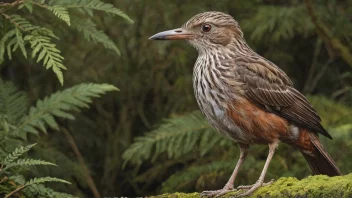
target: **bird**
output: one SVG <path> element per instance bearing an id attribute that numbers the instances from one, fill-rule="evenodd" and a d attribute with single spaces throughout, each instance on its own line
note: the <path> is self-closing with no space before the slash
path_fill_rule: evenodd
<path id="1" fill-rule="evenodd" d="M 158 33 L 148 39 L 155 40 L 185 40 L 198 51 L 198 57 L 193 68 L 193 85 L 195 97 L 200 109 L 211 125 L 219 132 L 237 143 L 240 149 L 240 157 L 228 181 L 221 190 L 203 191 L 200 195 L 208 197 L 217 197 L 243 188 L 238 197 L 248 196 L 262 186 L 269 185 L 273 182 L 264 183 L 265 176 L 279 143 L 284 143 L 300 151 L 308 163 L 314 175 L 321 174 L 332 176 L 342 175 L 335 162 L 325 149 L 320 141 L 318 134 L 332 139 L 331 135 L 327 132 L 321 124 L 321 119 L 306 97 L 296 89 L 287 74 L 275 64 L 253 51 L 247 43 L 239 24 L 231 15 L 216 11 L 202 12 L 194 16 L 179 28 Z M 254 144 L 268 145 L 269 150 L 265 164 L 258 180 L 253 185 L 234 187 L 235 180 L 241 166 L 247 156 L 249 147 Z"/>

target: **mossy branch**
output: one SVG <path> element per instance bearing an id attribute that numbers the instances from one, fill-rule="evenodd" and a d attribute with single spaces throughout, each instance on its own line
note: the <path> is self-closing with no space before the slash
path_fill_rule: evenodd
<path id="1" fill-rule="evenodd" d="M 285 177 L 281 178 L 272 184 L 271 185 L 259 188 L 255 193 L 248 197 L 256 198 L 259 197 L 271 198 L 272 197 L 292 197 L 319 198 L 323 197 L 336 198 L 347 198 L 352 197 L 352 173 L 344 176 L 330 177 L 323 175 L 310 176 L 306 178 L 301 180 L 291 177 Z M 180 197 L 199 198 L 201 194 L 197 193 L 178 193 L 174 193 L 166 194 L 155 196 L 155 198 L 164 198 L 169 197 L 176 198 Z M 235 191 L 237 192 L 230 193 L 222 197 L 228 197 L 237 195 L 242 193 L 244 191 Z"/>

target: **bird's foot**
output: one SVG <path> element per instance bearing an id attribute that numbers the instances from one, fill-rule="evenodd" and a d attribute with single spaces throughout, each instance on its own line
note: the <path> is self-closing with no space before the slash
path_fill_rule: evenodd
<path id="1" fill-rule="evenodd" d="M 254 185 L 242 185 L 237 187 L 236 189 L 240 190 L 241 189 L 248 189 L 246 190 L 250 189 L 255 185 L 257 184 L 252 184 Z M 266 183 L 262 183 L 260 187 L 266 186 L 271 184 L 276 180 L 272 179 L 271 181 Z M 258 183 L 257 181 L 256 183 Z"/>
<path id="2" fill-rule="evenodd" d="M 236 188 L 236 190 L 247 189 L 247 191 L 241 194 L 233 196 L 229 196 L 232 198 L 237 198 L 247 196 L 251 194 L 255 191 L 260 187 L 265 186 L 272 184 L 275 180 L 273 179 L 269 182 L 265 183 L 262 181 L 258 180 L 255 184 L 251 185 L 247 185 L 239 186 Z"/>
<path id="3" fill-rule="evenodd" d="M 233 188 L 234 187 L 230 187 L 226 185 L 225 186 L 223 189 L 211 191 L 204 191 L 201 193 L 201 197 L 219 197 L 231 192 L 236 191 L 238 190 Z"/>

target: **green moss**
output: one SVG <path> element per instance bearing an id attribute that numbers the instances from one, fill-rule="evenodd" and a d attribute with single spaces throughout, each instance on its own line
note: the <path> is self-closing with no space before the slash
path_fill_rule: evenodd
<path id="1" fill-rule="evenodd" d="M 310 176 L 306 178 L 301 180 L 291 177 L 281 178 L 272 184 L 271 185 L 259 188 L 251 197 L 291 197 L 318 198 L 348 198 L 352 197 L 352 174 L 347 175 L 335 177 L 329 177 L 324 175 Z M 164 198 L 168 197 L 175 198 L 188 197 L 186 198 L 196 197 L 200 197 L 200 193 L 180 193 L 176 192 L 178 193 L 166 194 L 155 196 L 158 198 Z M 227 195 L 223 197 L 226 197 L 233 195 L 240 194 L 242 191 L 238 191 Z"/>

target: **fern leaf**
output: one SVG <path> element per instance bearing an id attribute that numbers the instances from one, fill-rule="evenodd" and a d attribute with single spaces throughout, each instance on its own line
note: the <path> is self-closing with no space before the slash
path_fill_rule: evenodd
<path id="1" fill-rule="evenodd" d="M 28 105 L 28 100 L 27 96 L 24 92 L 20 91 L 10 82 L 3 82 L 0 78 L 0 114 L 1 114 L 7 117 L 7 121 L 11 124 L 13 125 L 19 122 L 24 115 L 25 115 L 27 110 L 28 110 L 27 103 Z"/>
<path id="2" fill-rule="evenodd" d="M 42 61 L 40 60 L 44 59 L 43 63 L 47 70 L 51 68 L 56 75 L 61 84 L 63 84 L 63 78 L 62 71 L 60 70 L 65 70 L 66 68 L 63 64 L 62 62 L 64 58 L 60 55 L 60 50 L 57 49 L 55 44 L 51 44 L 51 38 L 46 36 L 34 35 L 30 34 L 32 35 L 29 35 L 25 36 L 24 40 L 28 40 L 30 43 L 33 50 L 32 55 L 33 59 L 36 55 L 37 57 L 37 62 Z"/>
<path id="3" fill-rule="evenodd" d="M 6 33 L 0 41 L 0 65 L 4 60 L 4 56 L 6 49 L 6 41 L 7 41 L 11 38 L 13 38 L 16 34 L 16 28 L 15 28 L 11 30 Z"/>
<path id="4" fill-rule="evenodd" d="M 54 1 L 49 2 L 54 5 L 58 5 L 67 8 L 83 8 L 87 11 L 89 9 L 93 10 L 97 10 L 112 14 L 121 17 L 131 24 L 134 23 L 132 19 L 125 14 L 124 12 L 117 8 L 113 5 L 108 3 L 106 3 L 100 0 L 82 0 L 74 2 L 70 1 L 66 2 Z"/>
<path id="5" fill-rule="evenodd" d="M 143 160 L 150 159 L 154 160 L 160 154 L 166 152 L 169 158 L 176 158 L 182 155 L 184 155 L 190 152 L 199 151 L 203 155 L 207 153 L 212 147 L 227 140 L 216 134 L 199 111 L 196 111 L 185 115 L 169 119 L 155 130 L 148 133 L 145 136 L 136 138 L 134 143 L 124 152 L 123 157 L 125 161 L 125 165 L 129 161 L 136 163 L 141 163 Z M 211 139 L 209 146 L 205 143 Z"/>
<path id="6" fill-rule="evenodd" d="M 24 41 L 29 41 L 33 50 L 32 57 L 34 58 L 36 54 L 40 51 L 38 56 L 37 61 L 38 62 L 44 58 L 44 65 L 47 69 L 51 68 L 58 78 L 61 84 L 63 84 L 63 76 L 61 70 L 65 70 L 66 68 L 62 63 L 64 58 L 60 55 L 60 51 L 56 47 L 56 45 L 51 43 L 51 38 L 49 37 L 57 38 L 52 32 L 52 31 L 45 28 L 40 27 L 32 25 L 25 19 L 18 15 L 11 15 L 11 22 L 15 25 L 17 29 L 15 29 L 16 37 L 10 41 L 7 47 L 8 55 L 11 60 L 11 52 L 10 50 L 12 46 L 14 46 L 13 51 L 19 46 L 24 56 L 27 57 L 24 45 Z M 0 63 L 2 62 L 1 57 L 3 60 L 3 54 L 5 49 L 1 49 L 5 42 L 6 37 L 3 42 L 0 42 Z M 32 33 L 30 35 L 26 35 L 23 39 L 21 33 L 19 29 Z M 63 15 L 59 15 L 64 17 Z"/>
<path id="7" fill-rule="evenodd" d="M 314 31 L 314 25 L 309 21 L 305 20 L 306 9 L 304 5 L 299 5 L 297 6 L 288 7 L 272 6 L 261 6 L 254 16 L 250 19 L 245 20 L 243 23 L 243 29 L 251 33 L 250 40 L 259 42 L 265 40 L 271 40 L 274 42 L 278 42 L 284 39 L 291 39 L 297 32 L 299 33 L 306 34 Z"/>
<path id="8" fill-rule="evenodd" d="M 181 190 L 185 186 L 190 185 L 196 181 L 200 178 L 205 175 L 215 175 L 219 176 L 219 171 L 224 172 L 224 170 L 226 170 L 231 171 L 233 168 L 235 163 L 233 159 L 228 159 L 230 160 L 220 161 L 216 161 L 212 162 L 202 165 L 197 165 L 191 166 L 188 168 L 184 170 L 179 171 L 171 175 L 166 181 L 162 183 L 162 187 L 161 192 L 165 193 L 166 192 L 173 192 Z"/>
<path id="9" fill-rule="evenodd" d="M 13 49 L 14 52 L 19 46 L 20 48 L 22 53 L 25 58 L 27 58 L 27 54 L 24 44 L 24 42 L 22 34 L 18 28 L 16 30 L 16 35 L 17 41 Z"/>
<path id="10" fill-rule="evenodd" d="M 15 27 L 23 31 L 28 32 L 34 35 L 39 35 L 48 36 L 54 38 L 58 38 L 52 31 L 46 28 L 34 25 L 32 25 L 29 21 L 22 17 L 18 15 L 11 15 L 10 18 L 11 18 L 11 22 L 13 23 Z"/>
<path id="11" fill-rule="evenodd" d="M 66 119 L 74 119 L 74 117 L 69 111 L 76 111 L 80 108 L 89 108 L 88 104 L 92 102 L 92 98 L 101 96 L 107 92 L 119 90 L 115 86 L 107 84 L 84 83 L 70 88 L 63 91 L 59 91 L 47 97 L 42 100 L 38 100 L 35 106 L 30 108 L 29 115 L 23 119 L 22 123 L 17 127 L 17 133 L 23 132 L 27 132 L 38 133 L 38 129 L 46 133 L 46 126 L 58 130 L 58 125 L 54 118 L 55 116 Z"/>
<path id="12" fill-rule="evenodd" d="M 27 1 L 23 2 L 20 6 L 19 4 L 19 9 L 22 9 L 23 7 L 27 8 L 30 13 L 32 14 L 33 10 L 33 7 L 31 2 L 25 2 Z"/>
<path id="13" fill-rule="evenodd" d="M 59 6 L 48 6 L 47 8 L 54 13 L 54 15 L 58 17 L 60 19 L 64 21 L 70 26 L 70 17 L 68 12 L 66 8 Z"/>
<path id="14" fill-rule="evenodd" d="M 55 166 L 57 165 L 43 160 L 33 159 L 20 159 L 16 161 L 11 163 L 6 164 L 6 167 L 2 170 L 5 170 L 13 167 L 20 166 L 27 166 L 44 165 L 50 165 Z"/>
<path id="15" fill-rule="evenodd" d="M 79 198 L 72 195 L 65 193 L 57 192 L 50 188 L 46 187 L 42 184 L 33 184 L 29 186 L 24 190 L 26 195 L 29 197 L 42 197 L 59 198 Z M 27 189 L 29 190 L 26 190 Z"/>
<path id="16" fill-rule="evenodd" d="M 50 182 L 58 182 L 62 183 L 71 184 L 71 183 L 65 180 L 53 177 L 43 177 L 39 178 L 35 178 L 31 179 L 27 182 L 26 181 L 25 186 L 29 186 L 30 185 L 43 183 Z"/>
<path id="17" fill-rule="evenodd" d="M 20 48 L 22 53 L 27 59 L 27 53 L 24 44 L 24 42 L 22 34 L 19 28 L 16 27 L 15 29 L 16 31 L 15 37 L 12 38 L 8 43 L 6 47 L 7 53 L 10 60 L 12 59 L 12 52 L 14 52 L 19 46 Z"/>
<path id="18" fill-rule="evenodd" d="M 16 27 L 24 31 L 32 31 L 41 27 L 33 25 L 29 22 L 29 21 L 22 17 L 18 15 L 11 15 L 10 18 L 12 20 L 10 20 L 13 24 Z"/>
<path id="19" fill-rule="evenodd" d="M 132 19 L 125 14 L 124 12 L 119 9 L 115 7 L 111 4 L 103 2 L 99 0 L 93 0 L 84 6 L 84 7 L 96 10 L 98 10 L 113 14 L 121 17 L 128 21 L 130 24 L 134 23 Z"/>
<path id="20" fill-rule="evenodd" d="M 3 159 L 3 164 L 7 165 L 12 163 L 16 160 L 22 155 L 27 152 L 34 146 L 37 144 L 33 144 L 28 146 L 23 147 L 22 145 L 21 147 L 14 149 L 16 150 L 6 156 L 4 160 Z"/>
<path id="21" fill-rule="evenodd" d="M 74 18 L 76 19 L 72 20 L 73 27 L 74 27 L 79 31 L 83 33 L 85 39 L 89 40 L 87 41 L 92 41 L 95 43 L 99 43 L 103 44 L 105 48 L 113 50 L 119 55 L 120 55 L 120 51 L 119 50 L 113 41 L 102 31 L 100 31 L 96 29 L 96 25 L 90 20 L 83 20 Z"/>

